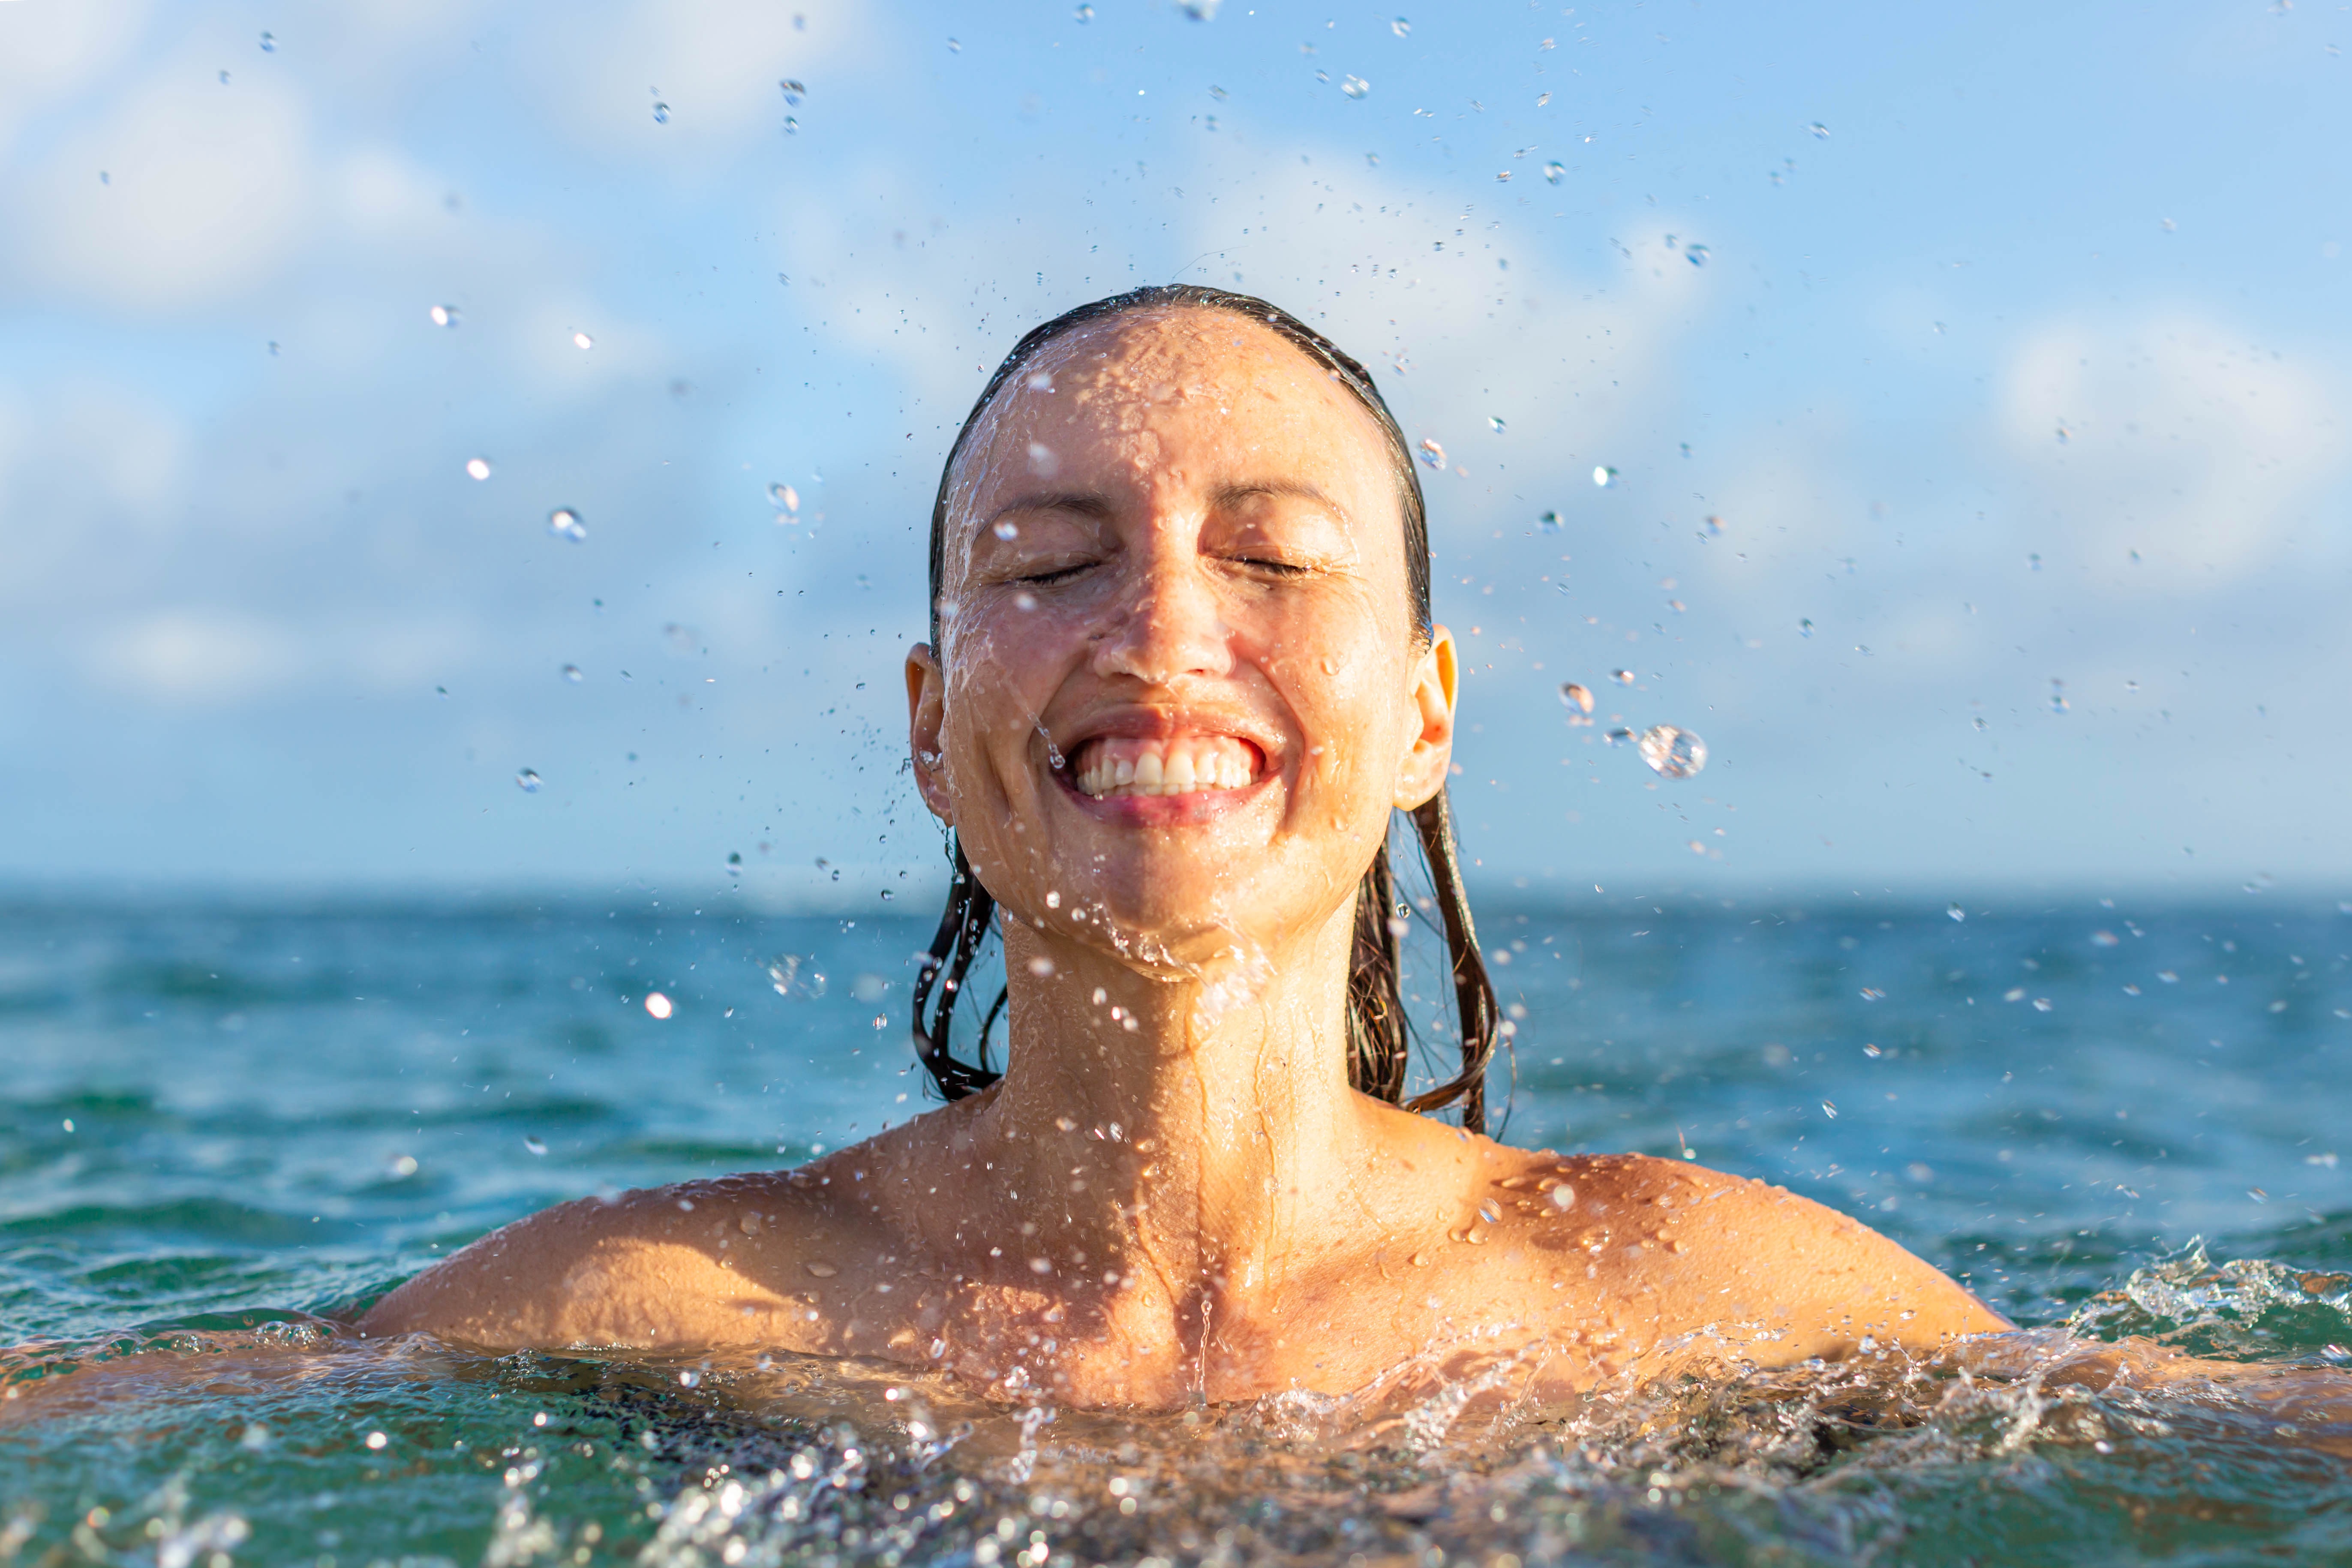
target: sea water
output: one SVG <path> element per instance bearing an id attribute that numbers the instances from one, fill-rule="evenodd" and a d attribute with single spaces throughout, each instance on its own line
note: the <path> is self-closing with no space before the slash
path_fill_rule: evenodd
<path id="1" fill-rule="evenodd" d="M 910 1370 L 764 1356 L 468 1355 L 425 1342 L 356 1344 L 332 1320 L 495 1226 L 565 1197 L 800 1161 L 926 1109 L 905 1045 L 908 985 L 927 919 L 762 916 L 727 895 L 676 901 L 642 892 L 605 900 L 322 907 L 20 902 L 0 910 L 0 1563 L 1810 1563 L 2352 1560 L 2352 1434 L 2295 1432 L 2227 1399 L 1955 1379 L 1895 1358 L 1602 1393 L 1571 1407 L 1528 1410 L 1409 1364 L 1373 1390 L 1144 1417 L 989 1404 Z M 2017 897 L 1906 904 L 1840 897 L 1616 899 L 1565 911 L 1486 908 L 1481 932 L 1516 1032 L 1493 1089 L 1510 1141 L 1569 1150 L 1637 1150 L 1783 1183 L 1890 1234 L 2024 1324 L 2099 1337 L 2146 1334 L 2211 1357 L 2326 1367 L 2352 1363 L 2352 912 L 2253 891 L 2229 903 Z M 1430 1026 L 1443 989 L 1416 985 L 1412 1013 Z"/>

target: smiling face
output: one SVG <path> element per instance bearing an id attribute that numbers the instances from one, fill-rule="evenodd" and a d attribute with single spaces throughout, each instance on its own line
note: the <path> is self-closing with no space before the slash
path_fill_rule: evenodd
<path id="1" fill-rule="evenodd" d="M 1156 968 L 1202 965 L 1237 947 L 1272 954 L 1348 908 L 1397 806 L 1417 806 L 1443 784 L 1452 733 L 1454 650 L 1443 627 L 1423 637 L 1412 607 L 1393 460 L 1376 421 L 1321 366 L 1263 325 L 1223 310 L 1181 308 L 1135 311 L 1086 325 L 1054 342 L 998 395 L 963 450 L 947 513 L 940 656 L 918 647 L 907 665 L 917 777 L 928 805 L 951 826 L 983 885 L 1015 916 Z"/>

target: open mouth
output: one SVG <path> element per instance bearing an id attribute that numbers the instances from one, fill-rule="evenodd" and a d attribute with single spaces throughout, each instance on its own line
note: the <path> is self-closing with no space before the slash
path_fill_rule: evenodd
<path id="1" fill-rule="evenodd" d="M 1257 782 L 1265 768 L 1265 753 L 1253 742 L 1230 735 L 1192 735 L 1175 737 L 1099 737 L 1082 743 L 1066 761 L 1066 776 L 1079 793 L 1094 799 L 1186 796 L 1244 789 Z"/>

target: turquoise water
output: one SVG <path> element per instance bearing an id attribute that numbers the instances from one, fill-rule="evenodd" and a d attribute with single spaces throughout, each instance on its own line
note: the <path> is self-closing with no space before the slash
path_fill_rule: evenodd
<path id="1" fill-rule="evenodd" d="M 1406 1369 L 1385 1389 L 1145 1419 L 993 1407 L 897 1370 L 784 1361 L 461 1355 L 427 1345 L 355 1345 L 328 1321 L 499 1223 L 575 1194 L 802 1159 L 922 1109 L 904 1047 L 908 984 L 929 920 L 781 917 L 628 903 L 0 908 L 0 1562 L 158 1564 L 448 1563 L 1472 1563 L 2352 1561 L 2352 1430 L 2294 1434 L 2225 1400 L 1939 1381 L 1887 1362 L 1617 1394 L 1568 1410 L 1502 1410 Z M 2207 907 L 2025 901 L 1919 906 L 1647 899 L 1483 919 L 1503 998 L 1524 1008 L 1507 1092 L 1513 1142 L 1678 1155 L 1790 1185 L 1884 1229 L 2027 1324 L 2155 1335 L 2210 1355 L 2323 1367 L 2352 1362 L 2352 913 L 2252 894 Z M 677 1004 L 665 1022 L 641 1005 L 650 988 Z M 783 995 L 771 964 L 799 958 Z"/>

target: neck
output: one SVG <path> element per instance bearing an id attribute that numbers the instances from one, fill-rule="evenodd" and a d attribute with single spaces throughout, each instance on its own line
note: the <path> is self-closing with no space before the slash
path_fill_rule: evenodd
<path id="1" fill-rule="evenodd" d="M 1009 1071 L 973 1127 L 979 1151 L 1023 1199 L 1013 1207 L 1048 1262 L 1146 1289 L 1156 1280 L 1181 1304 L 1200 1296 L 1245 1294 L 1283 1273 L 1281 1260 L 1307 1253 L 1363 1152 L 1365 1103 L 1348 1085 L 1345 987 L 1353 912 L 1346 910 L 1285 952 L 1234 956 L 1173 977 L 1142 974 L 1101 951 L 1007 921 L 1006 956 L 1013 984 Z"/>

